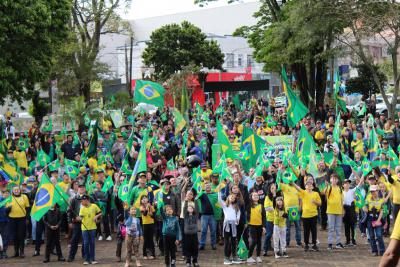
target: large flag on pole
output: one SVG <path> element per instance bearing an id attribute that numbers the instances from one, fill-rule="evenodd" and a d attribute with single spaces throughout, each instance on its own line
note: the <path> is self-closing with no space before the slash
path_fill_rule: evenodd
<path id="1" fill-rule="evenodd" d="M 244 163 L 243 166 L 244 167 L 247 172 L 250 168 L 255 166 L 260 153 L 261 149 L 264 144 L 265 143 L 263 139 L 253 132 L 250 128 L 244 127 L 242 138 L 241 150 L 247 152 L 248 157 L 241 161 Z"/>
<path id="2" fill-rule="evenodd" d="M 134 94 L 134 101 L 137 103 L 146 103 L 151 104 L 157 107 L 162 108 L 164 107 L 164 98 L 165 90 L 162 85 L 154 82 L 141 80 L 137 80 L 136 83 Z"/>
<path id="3" fill-rule="evenodd" d="M 296 124 L 303 118 L 304 118 L 309 111 L 307 107 L 303 104 L 296 94 L 292 91 L 290 84 L 288 80 L 285 68 L 282 68 L 283 89 L 286 95 L 288 101 L 287 112 L 288 126 L 291 127 L 295 127 Z"/>

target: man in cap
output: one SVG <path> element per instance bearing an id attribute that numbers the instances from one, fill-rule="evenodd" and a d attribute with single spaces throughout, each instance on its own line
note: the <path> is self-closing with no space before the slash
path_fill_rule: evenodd
<path id="1" fill-rule="evenodd" d="M 112 145 L 111 153 L 113 157 L 115 165 L 118 167 L 120 167 L 123 159 L 123 155 L 124 155 L 126 149 L 125 144 L 122 137 L 121 133 L 117 133 L 117 139 L 113 146 Z"/>

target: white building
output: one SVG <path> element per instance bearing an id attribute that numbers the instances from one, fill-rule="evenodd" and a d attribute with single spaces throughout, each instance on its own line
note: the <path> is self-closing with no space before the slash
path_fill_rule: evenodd
<path id="1" fill-rule="evenodd" d="M 150 36 L 153 31 L 167 24 L 175 23 L 179 24 L 184 21 L 188 21 L 201 29 L 206 34 L 208 39 L 216 40 L 225 56 L 225 61 L 222 67 L 228 72 L 241 73 L 245 73 L 251 69 L 254 79 L 261 79 L 270 78 L 269 73 L 265 73 L 261 70 L 263 65 L 255 62 L 252 56 L 253 52 L 245 38 L 232 36 L 233 32 L 238 28 L 242 26 L 250 26 L 256 24 L 256 19 L 252 16 L 261 6 L 260 2 L 245 3 L 233 4 L 221 7 L 203 9 L 189 12 L 139 19 L 130 21 L 134 36 L 134 40 L 132 60 L 132 79 L 139 79 L 151 72 L 151 69 L 146 68 L 143 63 L 141 56 L 146 46 L 146 41 L 150 41 Z M 115 74 L 116 78 L 121 78 L 122 83 L 126 82 L 125 46 L 130 46 L 130 41 L 128 37 L 119 35 L 110 35 L 102 37 L 101 43 L 103 48 L 100 54 L 100 60 L 108 64 Z M 274 80 L 270 82 L 270 86 L 279 86 L 279 81 Z"/>

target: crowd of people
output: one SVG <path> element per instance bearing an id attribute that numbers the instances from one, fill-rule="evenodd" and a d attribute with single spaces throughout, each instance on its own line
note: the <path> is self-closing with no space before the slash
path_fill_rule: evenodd
<path id="1" fill-rule="evenodd" d="M 52 254 L 57 255 L 58 261 L 74 262 L 81 241 L 83 265 L 99 263 L 96 254 L 96 241 L 116 242 L 116 260 L 130 267 L 133 255 L 136 266 L 148 265 L 157 257 L 164 257 L 166 266 L 176 266 L 178 249 L 187 266 L 199 266 L 198 255 L 204 250 L 215 250 L 224 245 L 224 258 L 220 262 L 226 265 L 245 263 L 260 264 L 271 255 L 277 259 L 290 257 L 290 243 L 307 251 L 340 250 L 357 245 L 356 232 L 362 236 L 357 239 L 369 243 L 372 256 L 382 256 L 385 251 L 384 236 L 400 240 L 400 219 L 396 220 L 400 207 L 400 169 L 398 155 L 400 144 L 400 119 L 391 119 L 371 109 L 361 116 L 354 112 L 342 111 L 339 120 L 337 109 L 322 106 L 302 119 L 294 128 L 289 127 L 285 110 L 275 108 L 274 103 L 252 97 L 244 108 L 226 101 L 217 108 L 210 102 L 202 107 L 197 104 L 185 114 L 186 125 L 177 131 L 176 121 L 171 108 L 166 107 L 151 114 L 136 110 L 124 118 L 127 123 L 117 129 L 107 116 L 81 131 L 43 131 L 35 124 L 25 133 L 13 128 L 9 114 L 2 124 L 0 166 L 0 265 L 6 264 L 8 256 L 25 258 L 25 245 L 34 244 L 34 257 L 44 254 L 44 263 L 49 262 Z M 261 138 L 264 142 L 262 147 L 245 147 L 242 133 L 251 129 L 254 138 Z M 290 146 L 269 144 L 268 137 L 289 136 L 293 142 Z M 311 139 L 308 151 L 302 149 L 301 130 L 305 128 Z M 221 133 L 228 139 L 235 156 L 224 154 L 226 144 L 221 142 Z M 319 231 L 328 231 L 327 248 L 320 247 Z M 249 158 L 255 155 L 240 156 L 240 152 L 251 153 L 257 151 L 257 160 L 249 165 Z M 55 195 L 41 193 L 46 187 L 57 196 L 57 203 L 51 202 Z M 136 166 L 145 161 L 146 171 L 136 172 Z M 68 243 L 68 255 L 63 255 L 61 247 Z M 41 207 L 52 203 L 39 217 Z M 314 155 L 319 155 L 314 165 Z M 127 255 L 123 261 L 124 247 Z M 145 159 L 140 155 L 145 150 Z M 376 141 L 372 136 L 376 131 Z"/>

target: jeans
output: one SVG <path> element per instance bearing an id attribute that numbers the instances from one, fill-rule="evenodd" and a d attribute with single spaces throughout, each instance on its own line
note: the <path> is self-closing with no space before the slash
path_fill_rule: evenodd
<path id="1" fill-rule="evenodd" d="M 279 225 L 274 225 L 273 232 L 274 250 L 275 253 L 282 252 L 286 252 L 286 226 L 282 227 L 278 226 Z"/>
<path id="2" fill-rule="evenodd" d="M 96 261 L 95 260 L 95 244 L 96 230 L 84 230 L 83 232 L 82 230 L 83 244 L 85 257 L 85 261 L 90 262 Z"/>
<path id="3" fill-rule="evenodd" d="M 214 246 L 216 246 L 216 221 L 214 217 L 214 215 L 202 215 L 201 218 L 201 235 L 200 246 L 204 247 L 206 242 L 207 232 L 209 226 L 210 229 L 211 241 L 211 245 Z"/>
<path id="4" fill-rule="evenodd" d="M 5 252 L 7 251 L 9 236 L 9 231 L 8 227 L 9 222 L 0 222 L 0 235 L 2 236 L 3 242 L 3 252 Z"/>
<path id="5" fill-rule="evenodd" d="M 340 241 L 341 235 L 342 215 L 332 214 L 328 214 L 328 244 L 333 244 L 333 239 L 334 231 L 336 234 L 336 244 L 342 243 Z"/>
<path id="6" fill-rule="evenodd" d="M 372 221 L 370 220 L 368 220 L 367 225 L 367 227 L 369 235 L 370 243 L 372 251 L 372 253 L 376 253 L 378 252 L 378 248 L 376 242 L 378 242 L 379 248 L 379 254 L 382 256 L 385 250 L 385 247 L 382 235 L 382 226 L 375 227 L 372 227 Z"/>
<path id="7" fill-rule="evenodd" d="M 32 230 L 32 237 L 35 233 L 36 238 L 35 241 L 35 251 L 40 252 L 40 250 L 42 242 L 42 237 L 45 231 L 45 225 L 43 221 L 44 220 L 41 220 L 36 222 L 36 228 L 34 233 Z M 34 221 L 33 219 L 32 222 Z"/>
<path id="8" fill-rule="evenodd" d="M 37 221 L 33 218 L 31 217 L 32 233 L 32 240 L 35 241 L 36 239 L 36 235 Z"/>
<path id="9" fill-rule="evenodd" d="M 263 251 L 266 252 L 270 250 L 271 248 L 271 239 L 273 235 L 273 228 L 274 226 L 272 221 L 266 221 L 266 226 L 265 224 L 266 231 L 264 243 L 263 247 Z"/>
<path id="10" fill-rule="evenodd" d="M 300 220 L 296 220 L 298 221 L 293 221 L 293 223 L 295 227 L 295 237 L 297 245 L 301 245 L 301 235 Z M 292 221 L 291 222 L 288 218 L 286 221 L 286 228 L 287 226 L 286 235 L 286 245 L 289 246 L 290 242 L 291 229 L 291 225 Z"/>
<path id="11" fill-rule="evenodd" d="M 71 241 L 70 242 L 70 247 L 68 259 L 73 261 L 77 252 L 79 241 L 82 236 L 81 224 L 79 223 L 74 223 L 73 225 Z M 82 258 L 85 258 L 84 254 L 85 254 L 84 248 L 82 245 Z"/>

